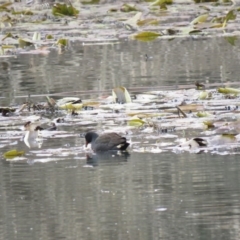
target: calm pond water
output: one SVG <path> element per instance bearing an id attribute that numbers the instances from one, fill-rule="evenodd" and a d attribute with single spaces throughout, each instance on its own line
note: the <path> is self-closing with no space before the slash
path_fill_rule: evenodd
<path id="1" fill-rule="evenodd" d="M 72 239 L 106 240 L 111 239 L 170 239 L 174 240 L 199 239 L 225 239 L 230 240 L 239 239 L 240 211 L 240 163 L 238 155 L 213 155 L 209 153 L 197 154 L 185 153 L 177 154 L 170 152 L 164 153 L 137 153 L 130 150 L 128 155 L 117 156 L 101 155 L 90 160 L 83 154 L 78 154 L 78 147 L 83 145 L 83 140 L 76 133 L 76 137 L 49 139 L 43 142 L 42 150 L 46 150 L 46 155 L 32 152 L 18 139 L 16 145 L 26 151 L 27 161 L 7 161 L 2 158 L 0 164 L 0 239 Z M 17 104 L 24 101 L 29 93 L 34 99 L 44 100 L 41 96 L 34 98 L 34 95 L 44 95 L 51 93 L 59 96 L 72 96 L 77 94 L 62 92 L 82 91 L 87 93 L 79 95 L 85 98 L 100 96 L 99 91 L 109 90 L 114 87 L 122 85 L 130 89 L 144 87 L 160 90 L 162 86 L 178 86 L 192 84 L 196 81 L 219 84 L 229 82 L 238 82 L 240 74 L 238 46 L 232 47 L 224 38 L 198 39 L 194 38 L 169 41 L 156 41 L 147 43 L 126 41 L 116 43 L 97 45 L 85 45 L 77 42 L 72 44 L 70 50 L 60 53 L 53 49 L 49 55 L 24 55 L 0 60 L 2 97 L 1 101 L 2 105 Z M 74 154 L 58 157 L 58 153 L 62 147 L 72 149 Z M 47 154 L 47 149 L 56 149 L 56 157 L 51 159 Z M 78 133 L 79 126 L 68 126 L 63 129 Z M 2 153 L 13 147 L 8 145 L 1 148 Z M 6 140 L 1 137 L 1 145 Z"/>

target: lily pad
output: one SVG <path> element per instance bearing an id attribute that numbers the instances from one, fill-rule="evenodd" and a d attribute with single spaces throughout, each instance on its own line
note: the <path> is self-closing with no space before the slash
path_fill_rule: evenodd
<path id="1" fill-rule="evenodd" d="M 163 36 L 159 33 L 155 32 L 151 32 L 145 31 L 147 32 L 140 32 L 134 35 L 133 36 L 134 39 L 144 41 L 150 41 L 154 40 L 160 36 Z"/>
<path id="2" fill-rule="evenodd" d="M 200 118 L 205 117 L 210 117 L 213 115 L 209 113 L 204 111 L 200 111 L 202 112 L 199 112 L 195 115 Z"/>
<path id="3" fill-rule="evenodd" d="M 48 33 L 45 37 L 45 39 L 50 40 L 54 39 L 53 35 L 49 34 Z"/>
<path id="4" fill-rule="evenodd" d="M 138 127 L 142 126 L 145 122 L 142 120 L 138 118 L 134 118 L 130 120 L 128 120 L 128 125 L 131 126 Z"/>
<path id="5" fill-rule="evenodd" d="M 239 94 L 240 93 L 240 89 L 230 88 L 218 88 L 218 92 L 220 93 L 227 94 Z"/>
<path id="6" fill-rule="evenodd" d="M 58 39 L 57 44 L 58 46 L 62 47 L 66 47 L 68 45 L 68 41 L 69 40 L 65 39 L 61 38 L 63 39 Z"/>
<path id="7" fill-rule="evenodd" d="M 194 19 L 191 23 L 193 25 L 201 23 L 206 22 L 206 21 L 208 18 L 209 14 L 205 14 L 201 15 Z"/>
<path id="8" fill-rule="evenodd" d="M 9 151 L 4 153 L 4 157 L 7 158 L 12 158 L 24 155 L 25 152 L 23 151 L 18 151 L 14 149 L 15 150 L 11 150 Z"/>
<path id="9" fill-rule="evenodd" d="M 209 92 L 205 91 L 203 91 L 199 93 L 199 98 L 200 100 L 204 100 L 210 97 L 210 96 Z"/>
<path id="10" fill-rule="evenodd" d="M 74 104 L 71 102 L 69 103 L 64 104 L 60 106 L 59 107 L 59 108 L 67 110 L 81 110 L 83 105 L 83 104 L 78 103 L 80 104 Z"/>

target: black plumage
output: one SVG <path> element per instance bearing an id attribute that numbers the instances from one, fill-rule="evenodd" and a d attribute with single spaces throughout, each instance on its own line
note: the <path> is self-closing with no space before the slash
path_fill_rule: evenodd
<path id="1" fill-rule="evenodd" d="M 107 133 L 100 135 L 94 132 L 88 132 L 85 136 L 86 143 L 86 147 L 89 143 L 91 143 L 91 147 L 94 152 L 99 152 L 115 150 L 119 150 L 121 151 L 126 150 L 129 145 L 129 144 L 126 139 L 126 138 L 121 136 L 116 133 Z"/>

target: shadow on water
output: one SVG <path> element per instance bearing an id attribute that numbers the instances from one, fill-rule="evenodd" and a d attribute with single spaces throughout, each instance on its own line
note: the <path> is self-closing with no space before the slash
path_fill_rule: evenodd
<path id="1" fill-rule="evenodd" d="M 130 156 L 129 152 L 121 152 L 111 151 L 109 152 L 100 153 L 94 154 L 87 154 L 86 156 L 87 160 L 87 164 L 95 167 L 99 165 L 115 165 L 122 164 L 127 162 Z"/>

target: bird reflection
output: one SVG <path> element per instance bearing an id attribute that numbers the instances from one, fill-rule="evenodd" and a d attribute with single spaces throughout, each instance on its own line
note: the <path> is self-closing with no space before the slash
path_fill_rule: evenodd
<path id="1" fill-rule="evenodd" d="M 25 122 L 24 129 L 25 130 L 24 143 L 25 143 L 27 147 L 32 148 L 41 148 L 43 141 L 41 135 L 41 130 L 43 130 L 43 128 L 39 126 L 39 125 L 35 123 L 31 123 L 29 120 L 26 124 Z"/>
<path id="2" fill-rule="evenodd" d="M 27 131 L 24 137 L 24 143 L 25 143 L 27 147 L 32 148 L 41 148 L 42 146 L 43 140 L 41 136 L 38 135 L 40 134 L 36 131 L 32 132 L 34 131 Z"/>
<path id="3" fill-rule="evenodd" d="M 117 165 L 122 163 L 127 162 L 127 160 L 130 156 L 130 154 L 126 151 L 127 152 L 111 151 L 107 151 L 109 152 L 104 152 L 95 154 L 87 153 L 86 158 L 87 164 L 94 166 L 97 166 L 101 164 L 110 165 Z"/>
<path id="4" fill-rule="evenodd" d="M 54 123 L 51 124 L 51 127 L 43 129 L 39 124 L 40 123 L 34 123 L 30 121 L 28 121 L 24 126 L 25 134 L 24 139 L 24 143 L 30 148 L 41 148 L 42 146 L 43 140 L 43 136 L 46 137 L 52 136 L 57 129 L 56 124 Z"/>

